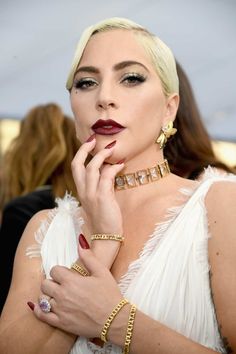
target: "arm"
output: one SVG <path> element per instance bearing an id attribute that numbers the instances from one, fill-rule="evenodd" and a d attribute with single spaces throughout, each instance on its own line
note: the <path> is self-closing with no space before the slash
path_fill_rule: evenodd
<path id="1" fill-rule="evenodd" d="M 99 262 L 90 250 L 80 248 L 80 259 L 92 275 L 88 277 L 74 276 L 73 281 L 70 270 L 63 267 L 53 267 L 51 275 L 54 281 L 44 281 L 42 288 L 43 292 L 53 298 L 56 304 L 51 313 L 47 314 L 42 313 L 39 308 L 35 306 L 35 314 L 40 320 L 58 328 L 90 338 L 99 337 L 105 321 L 116 304 L 121 300 L 122 296 L 114 279 L 106 267 Z M 90 182 L 91 186 L 84 191 L 80 191 L 82 203 L 91 221 L 89 224 L 92 231 L 97 225 L 102 232 L 113 231 L 120 219 L 120 214 L 111 189 L 111 168 L 114 174 L 114 167 L 105 166 L 100 175 L 100 182 L 97 182 L 97 167 L 104 161 L 105 151 L 101 151 L 98 157 L 94 158 L 86 170 L 81 167 L 88 151 L 93 150 L 95 142 L 84 145 L 77 157 L 75 175 L 78 175 L 77 186 L 84 186 L 86 182 Z M 182 354 L 183 352 L 191 354 L 198 353 L 204 354 L 216 352 L 190 340 L 138 311 L 135 322 L 133 340 L 130 351 L 135 354 Z M 227 249 L 231 251 L 230 262 L 228 271 L 231 277 L 235 277 L 236 264 L 233 256 L 235 252 L 234 234 L 235 226 L 235 203 L 229 203 L 232 197 L 231 188 L 228 194 L 224 195 L 227 214 L 222 218 L 222 195 L 216 195 L 209 192 L 209 197 L 210 205 L 206 204 L 210 214 L 217 216 L 219 228 L 212 230 L 212 240 L 217 239 L 221 236 L 227 234 Z M 108 337 L 115 345 L 123 346 L 128 317 L 127 307 L 119 313 L 110 329 Z M 217 314 L 227 312 L 228 305 L 233 303 L 233 296 L 236 292 L 235 282 L 231 282 L 225 289 L 221 305 L 216 303 Z M 235 343 L 232 338 L 232 334 L 235 330 L 235 307 L 232 306 L 231 314 L 224 318 L 221 324 L 226 328 L 226 333 L 231 344 L 232 350 L 235 350 Z M 217 292 L 222 280 L 225 276 L 218 268 L 213 272 L 217 272 L 216 285 L 212 284 L 213 292 Z M 219 206 L 218 214 L 213 208 Z M 97 183 L 94 188 L 92 181 Z M 232 185 L 235 193 L 235 185 Z"/>
<path id="2" fill-rule="evenodd" d="M 54 299 L 54 303 L 59 305 L 54 307 L 53 311 L 48 314 L 42 313 L 36 304 L 34 313 L 40 320 L 56 327 L 75 333 L 79 333 L 83 336 L 89 338 L 99 337 L 104 323 L 114 307 L 120 302 L 122 296 L 116 283 L 110 272 L 99 262 L 90 249 L 83 249 L 79 247 L 80 258 L 92 276 L 87 277 L 82 277 L 78 275 L 73 279 L 73 287 L 68 287 L 67 284 L 72 282 L 70 271 L 63 267 L 57 266 L 52 269 L 51 274 L 54 281 L 43 281 L 43 288 L 44 292 Z M 192 354 L 212 354 L 217 352 L 207 348 L 193 341 L 163 325 L 159 322 L 152 319 L 140 311 L 137 311 L 134 324 L 133 340 L 131 346 L 131 353 L 136 354 L 181 354 L 185 353 Z M 108 340 L 121 347 L 124 345 L 130 306 L 127 305 L 121 310 L 112 323 L 108 333 Z"/>
<path id="3" fill-rule="evenodd" d="M 0 229 L 0 239 L 3 245 L 0 249 L 0 269 L 4 269 L 4 274 L 1 275 L 0 292 L 0 311 L 2 310 L 10 287 L 15 253 L 19 242 L 24 230 L 31 217 L 39 211 L 45 209 L 53 208 L 55 204 L 50 190 L 38 190 L 30 193 L 26 195 L 17 197 L 6 204 L 3 211 L 2 223 Z"/>
<path id="4" fill-rule="evenodd" d="M 1 275 L 1 282 L 0 286 L 1 290 L 0 295 L 0 312 L 4 305 L 10 286 L 11 281 L 14 258 L 17 246 L 28 220 L 19 208 L 17 204 L 13 202 L 11 202 L 4 208 L 2 216 L 2 223 L 0 229 L 0 238 L 2 242 L 2 246 L 0 248 L 0 269 L 4 269 L 4 275 L 5 276 Z"/>
<path id="5" fill-rule="evenodd" d="M 40 287 L 43 276 L 41 269 L 41 262 L 40 258 L 30 258 L 25 255 L 26 249 L 30 246 L 35 243 L 34 234 L 41 222 L 46 216 L 47 212 L 43 211 L 35 215 L 28 224 L 22 237 L 17 250 L 14 265 L 13 278 L 10 291 L 0 320 L 0 352 L 7 354 L 32 354 L 37 353 L 44 354 L 48 353 L 63 354 L 68 353 L 74 342 L 76 337 L 57 329 L 51 327 L 46 324 L 39 321 L 35 318 L 27 305 L 30 298 L 37 302 L 40 291 Z"/>
<path id="6" fill-rule="evenodd" d="M 37 303 L 39 293 L 44 290 L 41 286 L 42 279 L 41 268 L 41 263 L 39 259 L 30 259 L 25 256 L 25 250 L 34 243 L 33 235 L 38 228 L 41 220 L 45 217 L 45 212 L 37 214 L 30 222 L 25 231 L 20 243 L 16 256 L 12 286 L 4 309 L 0 328 L 1 344 L 0 349 L 5 353 L 9 353 L 13 354 L 17 352 L 34 354 L 38 352 L 42 353 L 67 353 L 70 349 L 78 334 L 76 331 L 75 336 L 49 326 L 37 320 L 26 304 L 29 300 Z M 104 180 L 100 180 L 99 169 L 106 158 L 112 154 L 112 149 L 103 149 L 85 169 L 84 162 L 89 151 L 93 149 L 95 145 L 95 139 L 92 143 L 84 144 L 77 154 L 73 164 L 73 169 L 79 193 L 79 199 L 84 203 L 82 203 L 85 214 L 88 218 L 87 227 L 90 233 L 107 230 L 111 233 L 122 233 L 122 225 L 121 214 L 117 203 L 114 198 L 112 189 L 114 176 L 122 169 L 123 165 L 107 166 L 103 167 Z M 118 249 L 118 245 L 113 242 L 106 242 L 105 251 L 101 242 L 97 241 L 94 251 L 103 261 L 106 266 L 111 266 Z M 71 282 L 66 281 L 65 284 L 66 291 L 71 287 L 73 292 L 75 281 L 79 278 L 78 273 L 65 268 L 68 278 Z M 108 195 L 112 195 L 112 210 L 106 200 Z M 101 212 L 101 205 L 103 214 L 107 217 L 101 220 L 100 215 L 97 211 Z M 74 333 L 65 324 L 64 331 Z M 99 186 L 100 193 L 98 198 L 95 198 Z M 23 345 L 17 345 L 24 339 Z M 94 167 L 96 171 L 94 184 Z M 115 223 L 115 230 L 111 229 L 110 226 L 114 227 Z M 29 331 L 32 335 L 28 336 Z M 11 337 L 14 332 L 14 338 Z"/>
<path id="7" fill-rule="evenodd" d="M 215 305 L 217 317 L 222 338 L 228 353 L 236 353 L 236 339 L 235 335 L 236 331 L 236 250 L 236 187 L 234 182 L 217 182 L 211 188 L 206 199 L 206 204 L 208 212 L 209 229 L 211 237 L 209 241 L 209 258 L 211 266 L 211 280 L 213 299 Z"/>
<path id="8" fill-rule="evenodd" d="M 236 326 L 236 305 L 236 240 L 235 236 L 236 224 L 236 188 L 235 183 L 227 182 L 213 184 L 206 198 L 206 202 L 211 238 L 209 242 L 209 255 L 212 273 L 212 288 L 217 317 L 228 353 L 236 353 L 236 342 L 235 338 Z M 102 327 L 113 308 L 122 298 L 116 283 L 111 275 L 94 256 L 90 250 L 79 248 L 80 256 L 82 261 L 91 273 L 91 277 L 84 278 L 78 276 L 75 284 L 77 297 L 75 302 L 68 304 L 68 308 L 63 311 L 59 308 L 55 317 L 44 315 L 36 309 L 36 315 L 42 320 L 63 329 L 63 319 L 69 323 L 71 332 L 80 333 L 87 337 L 99 337 Z M 184 353 L 193 354 L 208 354 L 216 352 L 201 345 L 172 330 L 159 322 L 152 319 L 141 312 L 137 310 L 134 326 L 133 338 L 131 346 L 131 353 L 138 354 L 180 354 Z M 108 332 L 108 340 L 122 347 L 124 345 L 125 335 L 129 313 L 129 306 L 125 306 L 115 319 Z M 65 304 L 67 296 L 64 289 L 54 288 L 53 284 L 45 284 L 44 291 L 52 296 L 58 296 L 57 301 Z M 53 279 L 63 287 L 63 279 L 68 278 L 65 270 L 55 267 L 52 273 Z M 93 301 L 94 297 L 88 295 L 96 293 L 96 301 Z M 72 315 L 71 307 L 76 311 L 76 315 Z M 77 289 L 83 289 L 82 293 Z M 63 300 L 63 291 L 65 296 Z"/>
<path id="9" fill-rule="evenodd" d="M 236 353 L 236 264 L 236 183 L 225 181 L 213 184 L 208 193 L 206 199 L 206 204 L 209 226 L 209 230 L 211 237 L 209 241 L 209 258 L 211 269 L 211 285 L 216 314 L 224 344 L 228 354 Z M 197 344 L 157 322 L 152 320 L 142 313 L 137 312 L 134 328 L 134 334 L 131 348 L 131 352 L 137 354 L 142 353 L 175 354 L 186 353 L 190 354 L 195 353 L 203 354 L 208 353 L 215 353 L 214 351 Z M 118 340 L 118 331 L 110 334 L 114 336 L 113 342 Z M 145 349 L 145 343 L 148 348 L 148 353 Z M 126 322 L 128 315 L 126 312 Z M 125 312 L 122 316 L 125 317 Z M 126 323 L 124 318 L 123 323 Z"/>

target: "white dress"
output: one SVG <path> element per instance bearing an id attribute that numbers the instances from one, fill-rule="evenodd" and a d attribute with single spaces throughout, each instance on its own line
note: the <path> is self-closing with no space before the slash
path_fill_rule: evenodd
<path id="1" fill-rule="evenodd" d="M 138 309 L 176 331 L 198 343 L 222 353 L 225 352 L 220 336 L 210 289 L 208 255 L 208 225 L 204 200 L 209 187 L 216 181 L 236 181 L 236 176 L 232 175 L 223 176 L 216 173 L 209 167 L 206 171 L 202 181 L 197 183 L 195 190 L 180 190 L 185 199 L 183 205 L 170 209 L 165 222 L 157 224 L 155 230 L 146 243 L 138 259 L 130 264 L 127 273 L 120 279 L 119 286 L 123 295 L 132 303 L 136 304 Z M 38 245 L 28 249 L 27 254 L 32 257 L 41 252 L 43 270 L 48 278 L 51 268 L 55 265 L 62 265 L 70 267 L 73 261 L 78 258 L 77 247 L 77 240 L 83 221 L 78 215 L 80 210 L 75 200 L 67 196 L 62 200 L 58 200 L 58 208 L 52 211 L 47 222 L 43 223 L 41 227 L 36 234 L 36 238 Z M 120 354 L 123 349 L 110 343 L 106 343 L 102 349 L 80 336 L 71 349 L 70 354 Z"/>

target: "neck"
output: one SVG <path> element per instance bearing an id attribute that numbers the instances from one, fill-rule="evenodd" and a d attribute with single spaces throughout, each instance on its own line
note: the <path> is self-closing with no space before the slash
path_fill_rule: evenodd
<path id="1" fill-rule="evenodd" d="M 124 169 L 122 170 L 122 174 L 132 173 L 132 172 L 136 171 L 141 170 L 148 167 L 154 166 L 158 163 L 163 162 L 164 158 L 163 153 L 163 151 L 158 148 L 158 146 L 153 145 L 155 146 L 153 146 L 147 150 L 143 150 L 143 151 L 138 153 L 136 156 L 132 156 L 130 159 L 128 155 L 127 158 L 126 156 Z"/>
<path id="2" fill-rule="evenodd" d="M 115 186 L 116 190 L 121 190 L 133 188 L 145 185 L 154 182 L 156 182 L 164 177 L 166 177 L 170 172 L 169 166 L 167 160 L 164 160 L 160 163 L 158 163 L 154 165 L 134 172 L 116 176 L 115 181 Z"/>

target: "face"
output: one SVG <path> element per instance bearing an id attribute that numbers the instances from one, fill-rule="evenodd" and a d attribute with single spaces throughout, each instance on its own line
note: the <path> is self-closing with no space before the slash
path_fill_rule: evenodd
<path id="1" fill-rule="evenodd" d="M 94 154 L 112 141 L 117 140 L 113 155 L 110 162 L 115 162 L 124 158 L 128 161 L 136 160 L 139 155 L 145 162 L 153 159 L 157 160 L 157 154 L 160 150 L 155 141 L 164 123 L 174 118 L 175 112 L 170 98 L 166 98 L 163 92 L 160 80 L 153 67 L 150 59 L 132 31 L 118 30 L 112 30 L 107 32 L 99 33 L 91 37 L 85 49 L 75 75 L 71 95 L 71 106 L 76 122 L 77 136 L 82 143 L 95 132 L 97 142 Z"/>

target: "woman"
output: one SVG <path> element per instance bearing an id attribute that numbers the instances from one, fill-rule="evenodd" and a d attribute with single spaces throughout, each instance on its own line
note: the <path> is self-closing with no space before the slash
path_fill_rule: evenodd
<path id="1" fill-rule="evenodd" d="M 117 18 L 104 21 L 86 30 L 79 43 L 67 82 L 78 137 L 83 144 L 73 160 L 72 169 L 82 207 L 78 209 L 73 201 L 61 201 L 58 209 L 51 212 L 49 219 L 45 210 L 30 220 L 17 251 L 12 287 L 2 314 L 1 329 L 1 351 L 14 353 L 148 353 L 225 353 L 226 349 L 220 336 L 218 324 L 232 349 L 236 349 L 234 334 L 236 329 L 235 300 L 235 209 L 236 185 L 234 176 L 225 177 L 208 172 L 201 182 L 186 180 L 170 173 L 167 164 L 163 159 L 163 146 L 175 130 L 172 125 L 178 108 L 178 81 L 173 54 L 165 44 L 138 25 L 128 20 Z M 24 253 L 34 242 L 33 233 L 40 236 L 42 264 L 40 258 L 28 259 Z M 71 266 L 77 259 L 76 243 L 79 234 L 79 260 Z M 93 157 L 85 169 L 84 162 L 90 153 Z M 208 221 L 211 237 L 208 247 Z M 42 265 L 47 279 L 39 272 Z M 213 276 L 209 279 L 209 264 Z M 39 224 L 48 219 L 38 231 Z M 98 341 L 99 337 L 104 341 L 104 345 Z M 30 309 L 25 308 L 28 300 Z"/>

